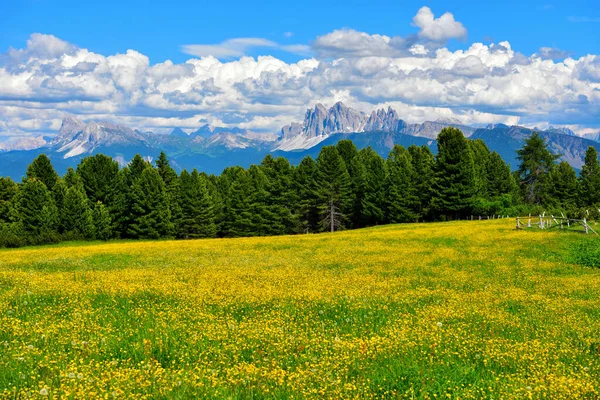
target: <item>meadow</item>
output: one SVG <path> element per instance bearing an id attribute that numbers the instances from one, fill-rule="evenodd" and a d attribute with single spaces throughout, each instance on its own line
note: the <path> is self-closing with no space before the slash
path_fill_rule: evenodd
<path id="1" fill-rule="evenodd" d="M 345 398 L 498 399 L 502 398 L 597 399 L 600 395 L 600 270 L 573 262 L 572 249 L 581 243 L 600 239 L 571 232 L 516 231 L 512 218 L 507 220 L 395 225 L 327 234 L 256 238 L 139 242 L 77 243 L 0 251 L 0 398 L 252 398 L 256 399 Z"/>

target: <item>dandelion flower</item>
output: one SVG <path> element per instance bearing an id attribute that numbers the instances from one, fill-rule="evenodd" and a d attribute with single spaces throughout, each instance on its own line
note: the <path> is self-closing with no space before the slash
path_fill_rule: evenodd
<path id="1" fill-rule="evenodd" d="M 46 388 L 42 388 L 39 393 L 40 395 L 44 396 L 48 396 L 48 390 Z"/>
<path id="2" fill-rule="evenodd" d="M 441 322 L 437 322 L 437 324 L 436 325 L 441 328 L 442 327 L 442 323 Z"/>

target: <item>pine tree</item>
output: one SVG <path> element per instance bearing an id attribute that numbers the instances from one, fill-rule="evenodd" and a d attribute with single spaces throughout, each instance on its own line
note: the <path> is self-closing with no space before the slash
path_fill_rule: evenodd
<path id="1" fill-rule="evenodd" d="M 91 240 L 94 236 L 94 223 L 92 211 L 89 206 L 89 202 L 82 186 L 73 186 L 68 189 L 64 198 L 62 209 L 60 210 L 61 220 L 61 227 L 63 232 L 79 237 L 84 237 Z"/>
<path id="2" fill-rule="evenodd" d="M 433 168 L 435 160 L 431 150 L 425 145 L 418 147 L 412 144 L 408 149 L 413 170 L 416 178 L 414 182 L 416 194 L 418 199 L 418 204 L 415 210 L 417 219 L 422 220 L 429 211 L 428 207 L 431 201 L 433 174 Z"/>
<path id="3" fill-rule="evenodd" d="M 533 204 L 540 204 L 542 199 L 547 196 L 547 192 L 548 184 L 547 179 L 548 175 L 555 165 L 555 161 L 561 156 L 553 154 L 549 151 L 543 138 L 535 131 L 525 142 L 524 146 L 520 149 L 517 152 L 520 163 L 517 173 L 519 178 L 523 196 L 526 201 Z"/>
<path id="4" fill-rule="evenodd" d="M 582 207 L 591 207 L 598 208 L 600 205 L 600 164 L 598 160 L 598 152 L 594 147 L 590 146 L 586 152 L 584 165 L 582 167 L 580 175 L 580 188 L 579 205 Z"/>
<path id="5" fill-rule="evenodd" d="M 184 169 L 180 175 L 181 189 L 181 210 L 182 214 L 178 236 L 185 238 L 191 238 L 214 237 L 216 234 L 216 226 L 214 220 L 214 215 L 212 202 L 208 191 L 206 179 L 195 170 L 190 174 Z"/>
<path id="6" fill-rule="evenodd" d="M 72 167 L 69 167 L 63 179 L 64 183 L 66 184 L 67 188 L 79 185 L 83 185 L 83 181 L 82 181 L 80 176 L 77 173 Z"/>
<path id="7" fill-rule="evenodd" d="M 11 202 L 16 194 L 18 189 L 18 185 L 9 178 L 0 177 L 0 226 L 5 223 L 7 223 L 10 221 L 9 214 Z"/>
<path id="8" fill-rule="evenodd" d="M 113 236 L 112 229 L 112 223 L 110 214 L 108 208 L 98 201 L 94 206 L 93 213 L 92 211 L 94 226 L 94 235 L 96 239 L 103 240 L 105 241 L 109 239 Z"/>
<path id="9" fill-rule="evenodd" d="M 567 162 L 562 162 L 549 172 L 549 187 L 546 195 L 547 197 L 542 199 L 544 204 L 551 206 L 556 206 L 569 212 L 574 211 L 577 204 L 577 199 L 579 192 L 579 187 L 576 172 Z"/>
<path id="10" fill-rule="evenodd" d="M 385 181 L 386 192 L 385 193 L 387 220 L 392 223 L 407 222 L 413 222 L 418 219 L 419 205 L 419 199 L 416 190 L 415 182 L 416 178 L 412 163 L 411 155 L 404 147 L 395 145 L 388 157 L 387 162 L 387 168 L 388 174 Z"/>
<path id="11" fill-rule="evenodd" d="M 102 154 L 98 154 L 93 156 L 87 157 L 80 162 L 74 175 L 67 173 L 65 180 L 68 186 L 76 186 L 80 180 L 85 190 L 86 195 L 92 204 L 96 204 L 99 201 L 106 206 L 110 207 L 116 194 L 116 189 L 119 170 L 119 164 L 110 157 Z"/>
<path id="12" fill-rule="evenodd" d="M 316 191 L 319 201 L 319 210 L 321 214 L 324 229 L 332 231 L 341 228 L 344 220 L 351 209 L 351 205 L 350 178 L 344 162 L 337 150 L 335 146 L 325 146 L 321 150 L 317 159 Z"/>
<path id="13" fill-rule="evenodd" d="M 69 188 L 66 183 L 64 179 L 59 178 L 53 188 L 52 193 L 57 209 L 61 214 L 63 210 L 64 200 L 66 196 L 67 192 Z M 59 228 L 58 226 L 59 233 L 63 233 L 63 226 L 59 222 Z"/>
<path id="14" fill-rule="evenodd" d="M 476 194 L 476 174 L 472 152 L 462 132 L 452 126 L 442 129 L 438 137 L 438 152 L 434 169 L 434 178 L 432 184 L 432 191 L 431 208 L 435 214 L 444 216 L 448 219 L 458 219 L 470 212 Z"/>
<path id="15" fill-rule="evenodd" d="M 250 209 L 250 200 L 252 191 L 250 185 L 250 178 L 247 171 L 239 167 L 229 169 L 227 178 L 229 181 L 225 204 L 223 230 L 224 235 L 228 237 L 249 236 L 253 233 L 252 215 Z"/>
<path id="16" fill-rule="evenodd" d="M 27 179 L 13 198 L 13 206 L 11 210 L 11 220 L 21 225 L 21 228 L 26 234 L 35 236 L 45 232 L 51 232 L 56 230 L 58 223 L 58 212 L 52 195 L 44 183 L 37 178 L 33 177 Z"/>
<path id="17" fill-rule="evenodd" d="M 288 160 L 282 157 L 274 158 L 268 154 L 261 164 L 261 171 L 266 175 L 266 180 L 264 183 L 264 188 L 267 192 L 264 202 L 272 216 L 270 232 L 275 235 L 296 232 L 298 223 L 298 199 L 292 188 L 293 171 Z"/>
<path id="18" fill-rule="evenodd" d="M 487 190 L 489 198 L 495 198 L 507 194 L 511 194 L 515 188 L 515 184 L 513 176 L 510 170 L 510 166 L 506 164 L 499 154 L 495 151 L 490 154 L 486 172 L 487 176 Z"/>
<path id="19" fill-rule="evenodd" d="M 475 140 L 467 140 L 468 145 L 469 145 L 473 155 L 475 174 L 475 192 L 473 196 L 484 199 L 489 199 L 488 192 L 488 167 L 490 160 L 490 150 L 481 138 Z"/>
<path id="20" fill-rule="evenodd" d="M 143 238 L 154 239 L 171 236 L 174 229 L 171 220 L 169 204 L 169 200 L 164 183 L 156 170 L 147 166 L 140 175 L 133 183 L 130 190 L 132 213 L 132 222 L 128 229 L 128 235 L 134 238 Z"/>
<path id="21" fill-rule="evenodd" d="M 352 199 L 353 203 L 352 218 L 352 227 L 361 227 L 379 224 L 383 222 L 385 214 L 384 211 L 385 204 L 384 185 L 386 177 L 385 162 L 372 148 L 368 147 L 359 151 L 355 157 L 351 160 L 349 169 L 352 183 Z"/>
<path id="22" fill-rule="evenodd" d="M 297 195 L 298 201 L 299 231 L 303 233 L 314 232 L 319 230 L 319 220 L 318 197 L 316 191 L 316 185 L 315 180 L 317 172 L 317 164 L 310 156 L 305 157 L 294 171 L 293 184 L 294 190 Z"/>
<path id="23" fill-rule="evenodd" d="M 26 180 L 36 178 L 41 181 L 45 185 L 48 190 L 52 191 L 53 188 L 58 179 L 58 175 L 54 169 L 49 158 L 44 154 L 40 154 L 28 167 L 26 174 Z"/>
<path id="24" fill-rule="evenodd" d="M 177 231 L 182 218 L 180 181 L 175 170 L 171 167 L 169 162 L 165 153 L 161 152 L 159 157 L 156 162 L 157 169 L 164 183 L 168 195 L 172 221 L 176 231 Z"/>
<path id="25" fill-rule="evenodd" d="M 358 150 L 356 146 L 352 140 L 345 139 L 340 141 L 336 144 L 336 148 L 339 154 L 343 160 L 346 166 L 349 166 L 352 159 L 358 154 Z"/>

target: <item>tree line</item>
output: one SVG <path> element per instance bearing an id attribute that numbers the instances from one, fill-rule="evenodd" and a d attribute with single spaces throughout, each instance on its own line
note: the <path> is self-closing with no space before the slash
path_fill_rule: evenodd
<path id="1" fill-rule="evenodd" d="M 438 153 L 434 156 L 427 146 L 394 146 L 385 160 L 370 147 L 358 150 L 352 141 L 346 140 L 322 148 L 317 158 L 305 157 L 298 166 L 293 166 L 284 158 L 267 155 L 260 165 L 227 168 L 218 176 L 184 170 L 178 175 L 164 153 L 152 164 L 137 154 L 123 169 L 112 158 L 102 154 L 87 157 L 60 178 L 46 155 L 39 155 L 29 166 L 21 184 L 0 176 L 0 247 L 16 247 L 29 244 L 54 243 L 63 240 L 106 240 L 116 238 L 138 239 L 235 237 L 308 233 L 358 228 L 390 223 L 462 219 L 472 215 L 513 215 L 545 209 L 577 215 L 600 207 L 600 167 L 596 150 L 591 146 L 587 151 L 584 165 L 579 176 L 567 162 L 557 163 L 559 156 L 550 152 L 542 138 L 535 132 L 518 152 L 519 167 L 514 173 L 496 152 L 491 152 L 482 140 L 468 140 L 457 128 L 443 128 L 438 137 Z"/>

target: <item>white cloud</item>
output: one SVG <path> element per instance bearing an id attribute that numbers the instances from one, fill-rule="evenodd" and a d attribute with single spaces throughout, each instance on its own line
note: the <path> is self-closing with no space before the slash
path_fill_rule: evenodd
<path id="1" fill-rule="evenodd" d="M 246 55 L 249 50 L 253 48 L 265 48 L 280 49 L 292 53 L 303 55 L 310 53 L 310 47 L 305 45 L 281 45 L 273 41 L 262 38 L 233 38 L 215 45 L 205 44 L 197 44 L 183 45 L 181 49 L 183 53 L 199 57 L 204 57 L 211 56 L 220 59 L 225 59 L 238 58 Z"/>
<path id="2" fill-rule="evenodd" d="M 335 31 L 317 38 L 313 44 L 316 57 L 293 62 L 286 62 L 271 56 L 250 57 L 240 56 L 250 46 L 268 43 L 264 39 L 233 41 L 225 46 L 238 51 L 234 60 L 226 61 L 207 55 L 178 64 L 168 61 L 151 65 L 148 57 L 134 50 L 127 50 L 124 54 L 104 55 L 80 48 L 49 35 L 33 34 L 24 49 L 11 49 L 0 57 L 0 136 L 24 136 L 55 132 L 64 114 L 76 114 L 85 119 L 107 119 L 144 130 L 165 131 L 177 125 L 191 130 L 205 123 L 223 126 L 239 126 L 275 133 L 281 125 L 302 119 L 306 108 L 318 102 L 330 104 L 340 100 L 367 113 L 382 105 L 392 105 L 406 121 L 419 122 L 441 118 L 457 118 L 466 123 L 506 123 L 575 125 L 588 129 L 600 127 L 600 56 L 590 55 L 576 59 L 547 57 L 554 49 L 527 56 L 515 52 L 507 41 L 494 44 L 474 43 L 463 49 L 453 51 L 417 37 L 403 38 L 372 34 L 347 29 Z"/>
<path id="3" fill-rule="evenodd" d="M 451 39 L 462 39 L 466 37 L 467 31 L 463 24 L 455 20 L 453 14 L 446 12 L 440 17 L 436 19 L 433 13 L 429 7 L 421 7 L 413 19 L 414 25 L 420 28 L 419 37 L 441 42 Z"/>

